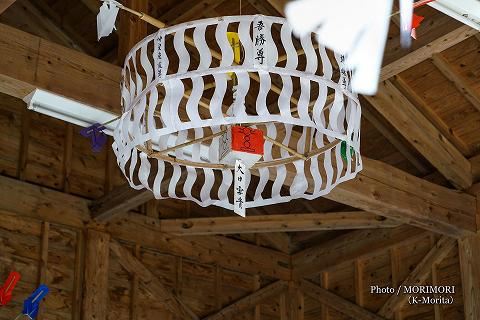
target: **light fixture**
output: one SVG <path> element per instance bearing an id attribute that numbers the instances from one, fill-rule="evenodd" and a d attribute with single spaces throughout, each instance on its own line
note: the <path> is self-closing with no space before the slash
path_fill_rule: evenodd
<path id="1" fill-rule="evenodd" d="M 434 8 L 475 29 L 480 31 L 480 1 L 476 0 L 437 0 L 428 4 L 428 5 Z"/>
<path id="2" fill-rule="evenodd" d="M 87 127 L 95 123 L 101 123 L 108 122 L 117 116 L 116 115 L 82 103 L 41 89 L 36 89 L 22 99 L 26 102 L 28 109 L 83 127 Z M 105 125 L 105 133 L 109 135 L 113 135 L 117 120 Z"/>

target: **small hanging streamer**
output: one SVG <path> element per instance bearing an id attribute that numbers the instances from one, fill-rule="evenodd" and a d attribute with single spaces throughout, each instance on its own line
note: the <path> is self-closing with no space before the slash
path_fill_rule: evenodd
<path id="1" fill-rule="evenodd" d="M 103 37 L 108 36 L 115 29 L 115 23 L 118 13 L 121 4 L 116 1 L 112 0 L 103 0 L 103 3 L 97 16 L 97 27 L 98 41 Z"/>
<path id="2" fill-rule="evenodd" d="M 8 304 L 11 301 L 12 297 L 12 293 L 18 281 L 20 280 L 21 276 L 18 272 L 12 271 L 9 275 L 5 283 L 1 289 L 0 287 L 0 306 L 4 306 Z"/>
<path id="3" fill-rule="evenodd" d="M 421 24 L 421 23 L 424 19 L 424 17 L 419 15 L 413 14 L 412 24 L 411 37 L 416 40 L 417 40 L 417 37 L 416 30 Z"/>
<path id="4" fill-rule="evenodd" d="M 23 312 L 18 315 L 17 316 L 14 320 L 19 319 L 22 315 L 26 316 L 30 319 L 35 319 L 38 313 L 40 303 L 43 299 L 48 293 L 49 289 L 46 285 L 42 284 L 24 301 Z"/>
<path id="5" fill-rule="evenodd" d="M 104 124 L 96 123 L 92 125 L 81 130 L 80 133 L 83 137 L 90 138 L 91 138 L 91 143 L 92 151 L 96 153 L 100 152 L 105 144 L 106 144 L 107 140 L 106 134 L 101 130 L 104 130 L 105 128 Z"/>

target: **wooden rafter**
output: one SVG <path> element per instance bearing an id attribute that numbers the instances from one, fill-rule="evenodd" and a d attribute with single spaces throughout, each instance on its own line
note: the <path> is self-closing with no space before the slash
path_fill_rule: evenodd
<path id="1" fill-rule="evenodd" d="M 472 170 L 473 182 L 478 182 L 480 179 L 480 154 L 469 159 L 472 167 Z"/>
<path id="2" fill-rule="evenodd" d="M 163 232 L 178 235 L 201 235 L 224 234 L 256 233 L 275 232 L 311 231 L 326 230 L 359 229 L 382 228 L 390 228 L 400 226 L 399 222 L 381 217 L 375 214 L 359 211 L 352 212 L 313 213 L 297 214 L 286 214 L 254 215 L 243 218 L 234 216 L 230 217 L 199 218 L 181 219 L 168 219 L 160 220 L 160 224 L 159 229 Z"/>
<path id="3" fill-rule="evenodd" d="M 110 250 L 119 258 L 119 262 L 129 273 L 137 275 L 141 283 L 144 284 L 144 289 L 166 306 L 169 311 L 181 319 L 189 320 L 197 320 L 199 319 L 191 309 L 175 294 L 168 288 L 162 284 L 158 278 L 153 275 L 151 271 L 128 250 L 115 240 L 111 240 L 110 245 Z"/>
<path id="4" fill-rule="evenodd" d="M 254 308 L 258 304 L 267 299 L 273 296 L 278 295 L 284 292 L 288 289 L 288 282 L 286 281 L 278 280 L 258 290 L 251 294 L 244 297 L 224 308 L 212 315 L 203 319 L 206 320 L 222 320 L 231 319 L 235 315 L 237 315 L 249 309 Z"/>
<path id="5" fill-rule="evenodd" d="M 432 108 L 430 108 L 423 98 L 408 85 L 401 75 L 397 75 L 389 80 L 398 88 L 407 99 L 413 103 L 418 110 L 440 131 L 442 135 L 448 139 L 462 154 L 468 157 L 471 152 L 469 148 L 461 138 L 455 134 L 441 118 L 435 112 Z"/>
<path id="6" fill-rule="evenodd" d="M 293 278 L 298 279 L 313 274 L 328 270 L 336 266 L 347 263 L 351 263 L 358 259 L 363 259 L 382 252 L 400 244 L 411 242 L 426 236 L 426 232 L 409 226 L 401 226 L 393 229 L 367 230 L 360 230 L 351 232 L 316 246 L 308 248 L 293 255 L 292 258 Z"/>
<path id="7" fill-rule="evenodd" d="M 0 61 L 0 92 L 22 99 L 36 88 L 41 88 L 83 103 L 114 113 L 120 114 L 120 93 L 118 87 L 121 77 L 121 69 L 115 66 L 82 53 L 42 39 L 0 23 L 0 56 L 4 57 Z M 91 92 L 108 92 L 109 94 L 96 95 Z"/>
<path id="8" fill-rule="evenodd" d="M 385 118 L 391 124 L 428 160 L 453 184 L 461 189 L 467 189 L 472 184 L 471 167 L 469 161 L 436 128 L 393 84 L 387 80 L 379 85 L 379 89 L 376 96 L 366 98 Z"/>
<path id="9" fill-rule="evenodd" d="M 445 58 L 440 54 L 433 54 L 432 61 L 435 65 L 448 80 L 450 80 L 465 97 L 479 112 L 480 110 L 480 94 L 475 90 L 456 72 Z"/>
<path id="10" fill-rule="evenodd" d="M 360 320 L 384 320 L 384 318 L 375 314 L 370 311 L 359 306 L 309 281 L 304 280 L 300 282 L 300 288 L 304 294 L 313 299 L 319 302 L 323 305 L 327 305 L 333 309 L 353 319 Z"/>
<path id="11" fill-rule="evenodd" d="M 443 236 L 425 256 L 415 268 L 407 277 L 400 286 L 400 290 L 406 287 L 411 286 L 422 285 L 431 273 L 432 267 L 442 261 L 449 253 L 452 248 L 456 245 L 456 241 L 454 239 Z M 399 309 L 408 299 L 409 295 L 400 293 L 402 294 L 392 294 L 378 312 L 378 314 L 388 319 L 391 319 L 395 311 Z"/>
<path id="12" fill-rule="evenodd" d="M 466 25 L 463 25 L 439 37 L 433 38 L 432 37 L 424 38 L 420 37 L 421 41 L 418 43 L 424 43 L 424 45 L 414 50 L 407 54 L 404 54 L 393 61 L 382 67 L 380 78 L 381 81 L 386 80 L 401 72 L 410 68 L 432 57 L 432 55 L 443 51 L 478 33 L 478 31 Z M 399 43 L 398 39 L 393 39 L 391 43 Z M 439 26 L 440 29 L 443 26 Z"/>
<path id="13" fill-rule="evenodd" d="M 376 128 L 397 150 L 417 169 L 422 176 L 427 175 L 430 171 L 426 165 L 418 157 L 413 151 L 412 153 L 411 147 L 403 140 L 398 137 L 399 134 L 397 133 L 384 123 L 384 121 L 373 112 L 369 103 L 364 99 L 360 97 L 362 105 L 362 116 Z"/>
<path id="14" fill-rule="evenodd" d="M 338 185 L 325 197 L 331 200 L 397 220 L 432 231 L 458 237 L 472 234 L 476 228 L 475 222 L 476 210 L 475 197 L 467 194 L 442 187 L 411 175 L 384 163 L 363 157 L 363 170 L 358 174 L 356 179 Z M 294 172 L 288 171 L 285 184 L 289 185 L 293 180 Z M 462 211 L 467 214 L 460 214 L 458 210 L 463 207 Z M 455 203 L 455 209 L 451 206 Z"/>
<path id="15" fill-rule="evenodd" d="M 7 10 L 16 0 L 0 0 L 0 14 L 1 14 Z"/>
<path id="16" fill-rule="evenodd" d="M 256 274 L 257 273 L 276 278 L 286 280 L 290 278 L 289 259 L 289 255 L 280 252 L 219 236 L 196 236 L 180 237 L 162 233 L 160 228 L 161 220 L 142 216 L 135 214 L 129 214 L 125 217 L 107 226 L 107 230 L 120 239 L 130 239 L 138 243 L 143 243 L 147 246 L 154 248 L 161 248 L 161 250 L 171 250 L 171 252 L 193 259 L 199 259 L 204 262 L 215 262 L 223 267 Z"/>
<path id="17" fill-rule="evenodd" d="M 128 183 L 115 188 L 104 196 L 94 201 L 90 206 L 92 218 L 98 221 L 105 222 L 110 220 L 115 217 L 118 217 L 154 198 L 152 192 L 148 190 L 134 190 Z"/>

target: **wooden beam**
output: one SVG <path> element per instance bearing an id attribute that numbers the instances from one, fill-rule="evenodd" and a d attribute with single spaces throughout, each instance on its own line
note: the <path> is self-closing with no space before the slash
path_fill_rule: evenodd
<path id="1" fill-rule="evenodd" d="M 198 320 L 199 319 L 191 309 L 178 297 L 168 288 L 161 283 L 159 279 L 154 276 L 151 271 L 142 264 L 128 249 L 124 248 L 121 244 L 114 240 L 112 240 L 110 244 L 110 249 L 118 258 L 119 263 L 130 273 L 138 276 L 140 282 L 144 285 L 144 289 L 166 306 L 170 312 L 182 319 Z"/>
<path id="2" fill-rule="evenodd" d="M 462 139 L 453 132 L 443 119 L 439 117 L 437 113 L 429 106 L 421 96 L 408 85 L 401 75 L 397 75 L 393 78 L 389 80 L 398 88 L 407 99 L 412 102 L 415 106 L 442 134 L 445 137 L 465 156 L 470 156 L 471 150 Z"/>
<path id="3" fill-rule="evenodd" d="M 395 246 L 405 243 L 409 243 L 427 235 L 426 231 L 408 226 L 401 226 L 393 229 L 367 230 L 362 230 L 354 231 L 315 246 L 306 249 L 297 253 L 292 256 L 292 275 L 294 279 L 299 279 L 306 276 L 328 270 L 339 265 L 347 263 L 352 263 L 358 259 L 364 259 L 385 251 Z"/>
<path id="4" fill-rule="evenodd" d="M 285 6 L 289 1 L 290 0 L 267 0 L 267 1 L 277 12 L 283 16 L 284 14 L 284 10 Z"/>
<path id="5" fill-rule="evenodd" d="M 16 0 L 0 0 L 0 14 L 4 13 L 11 5 L 15 3 Z"/>
<path id="6" fill-rule="evenodd" d="M 286 281 L 279 280 L 272 283 L 255 292 L 244 297 L 226 307 L 212 315 L 203 319 L 206 320 L 219 320 L 232 319 L 232 317 L 252 308 L 256 305 L 269 298 L 280 294 L 286 291 L 288 287 L 288 282 Z"/>
<path id="7" fill-rule="evenodd" d="M 119 14 L 119 21 L 117 31 L 119 41 L 118 48 L 118 60 L 123 63 L 129 51 L 141 40 L 147 36 L 147 23 L 139 19 L 138 17 L 124 11 Z M 127 0 L 122 4 L 127 7 L 137 11 L 147 13 L 148 11 L 148 0 Z"/>
<path id="8" fill-rule="evenodd" d="M 451 249 L 455 246 L 456 242 L 454 239 L 443 236 L 425 256 L 415 268 L 407 277 L 400 286 L 401 289 L 410 286 L 415 286 L 422 285 L 427 279 L 431 273 L 432 267 L 442 261 L 449 253 Z M 393 294 L 385 303 L 378 312 L 378 314 L 386 318 L 390 319 L 394 314 L 408 299 L 409 295 L 400 293 L 401 294 Z"/>
<path id="9" fill-rule="evenodd" d="M 469 159 L 471 164 L 472 170 L 473 182 L 477 182 L 480 181 L 480 155 L 477 155 Z"/>
<path id="10" fill-rule="evenodd" d="M 121 69 L 118 67 L 79 52 L 45 40 L 5 25 L 0 24 L 0 75 L 0 92 L 22 98 L 37 87 L 113 113 L 120 113 L 120 93 L 118 87 L 121 77 Z M 91 92 L 104 92 L 109 94 L 96 95 Z"/>
<path id="11" fill-rule="evenodd" d="M 298 214 L 283 214 L 269 215 L 247 216 L 246 218 L 234 217 L 193 218 L 189 219 L 170 219 L 160 220 L 159 225 L 159 229 L 163 232 L 178 235 L 201 235 L 255 233 L 278 232 L 314 231 L 323 230 L 361 229 L 382 228 L 388 228 L 400 226 L 400 222 L 384 218 L 375 214 L 359 211 L 351 212 L 312 213 Z"/>
<path id="12" fill-rule="evenodd" d="M 360 96 L 360 101 L 362 105 L 362 116 L 376 128 L 398 151 L 416 168 L 421 176 L 425 176 L 430 173 L 431 170 L 429 169 L 412 149 L 410 145 L 405 140 L 400 138 L 400 134 L 372 111 L 371 109 L 372 107 L 366 99 Z"/>
<path id="13" fill-rule="evenodd" d="M 434 64 L 448 80 L 452 82 L 457 88 L 474 107 L 480 112 L 480 94 L 467 83 L 464 78 L 456 72 L 445 58 L 440 54 L 433 54 L 432 61 Z"/>
<path id="14" fill-rule="evenodd" d="M 154 198 L 153 194 L 149 189 L 136 190 L 131 187 L 128 183 L 115 188 L 104 196 L 92 202 L 90 206 L 91 214 L 92 218 L 101 222 L 105 222 L 126 213 L 131 210 L 136 208 Z"/>
<path id="15" fill-rule="evenodd" d="M 128 182 L 123 185 L 118 187 L 106 194 L 102 197 L 92 202 L 90 206 L 91 214 L 92 218 L 100 222 L 106 222 L 111 220 L 154 199 L 154 195 L 153 192 L 147 189 L 136 190 L 131 187 Z M 170 181 L 166 180 L 161 183 L 160 188 L 162 190 L 168 189 Z M 165 173 L 166 176 L 171 175 L 172 171 L 168 169 Z M 181 175 L 180 179 L 182 179 L 186 174 L 185 170 Z"/>
<path id="16" fill-rule="evenodd" d="M 0 212 L 4 212 L 21 216 L 34 218 L 43 221 L 78 228 L 83 228 L 85 224 L 90 221 L 88 206 L 89 202 L 87 200 L 43 187 L 38 186 L 25 182 L 3 176 L 0 176 L 0 194 L 4 195 L 0 204 Z"/>
<path id="17" fill-rule="evenodd" d="M 414 66 L 432 57 L 433 54 L 441 52 L 465 40 L 478 33 L 478 31 L 466 25 L 463 25 L 438 37 L 434 34 L 433 37 L 423 37 L 419 35 L 419 41 L 415 41 L 414 46 L 417 46 L 409 53 L 400 53 L 392 59 L 393 61 L 388 63 L 382 67 L 380 78 L 381 81 L 386 80 L 393 76 Z M 398 39 L 396 38 L 389 41 L 395 45 L 399 43 Z M 387 44 L 386 52 L 390 51 Z M 443 26 L 437 26 L 440 30 Z M 424 46 L 417 47 L 422 44 Z"/>
<path id="18" fill-rule="evenodd" d="M 153 248 L 166 253 L 186 257 L 193 260 L 205 263 L 217 263 L 224 268 L 252 274 L 262 274 L 270 277 L 288 280 L 290 278 L 289 255 L 265 248 L 259 247 L 235 240 L 219 236 L 198 236 L 180 237 L 162 233 L 159 228 L 160 220 L 132 213 L 128 213 L 120 219 L 106 225 L 106 229 L 114 238 L 137 243 L 143 246 Z M 87 224 L 93 222 L 90 218 L 88 207 L 90 201 L 82 198 L 6 177 L 0 175 L 0 194 L 5 195 L 0 203 L 0 214 L 19 216 L 81 229 Z"/>
<path id="19" fill-rule="evenodd" d="M 413 176 L 389 165 L 378 161 L 362 157 L 363 169 L 355 179 L 338 185 L 325 197 L 331 200 L 397 220 L 432 231 L 456 237 L 472 235 L 476 232 L 476 202 L 474 197 L 465 193 L 448 189 Z M 293 179 L 295 172 L 287 172 L 286 184 L 289 185 Z M 309 185 L 313 185 L 311 179 L 307 178 Z"/>
<path id="20" fill-rule="evenodd" d="M 480 307 L 479 303 L 480 299 L 480 258 L 479 254 L 480 250 L 480 236 L 478 235 L 473 237 L 462 239 L 458 241 L 458 245 L 460 261 L 461 274 L 462 280 L 463 297 L 465 320 L 475 320 L 480 319 Z"/>
<path id="21" fill-rule="evenodd" d="M 181 237 L 163 233 L 161 230 L 161 220 L 132 213 L 128 213 L 127 215 L 107 225 L 107 229 L 118 238 L 136 242 L 152 248 L 157 248 L 163 252 L 167 252 L 207 263 L 216 263 L 224 268 L 241 271 L 253 274 L 261 274 L 266 276 L 284 280 L 288 280 L 290 276 L 289 261 L 291 257 L 287 254 L 220 236 L 183 236 Z"/>
<path id="22" fill-rule="evenodd" d="M 370 311 L 359 306 L 331 292 L 316 285 L 309 281 L 304 280 L 300 282 L 300 288 L 304 294 L 315 300 L 319 302 L 323 305 L 327 305 L 333 309 L 353 319 L 360 320 L 384 320 L 384 318 L 375 314 Z"/>
<path id="23" fill-rule="evenodd" d="M 84 284 L 83 315 L 83 320 L 106 320 L 109 312 L 108 307 L 108 280 L 109 258 L 109 247 L 110 235 L 106 233 L 90 229 L 87 229 L 87 236 Z"/>
<path id="24" fill-rule="evenodd" d="M 385 81 L 379 85 L 379 89 L 376 96 L 366 98 L 384 117 L 391 124 L 428 160 L 453 184 L 461 189 L 466 189 L 472 185 L 471 167 L 469 161 L 458 151 L 426 117 L 389 81 Z"/>

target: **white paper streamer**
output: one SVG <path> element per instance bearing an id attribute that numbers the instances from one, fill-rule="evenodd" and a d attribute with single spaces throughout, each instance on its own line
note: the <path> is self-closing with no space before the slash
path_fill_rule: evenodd
<path id="1" fill-rule="evenodd" d="M 324 45 L 339 53 L 347 56 L 346 63 L 350 69 L 355 71 L 352 81 L 352 88 L 354 92 L 371 95 L 375 94 L 378 84 L 382 59 L 389 25 L 389 17 L 392 6 L 392 0 L 330 0 L 326 1 L 310 0 L 298 0 L 287 3 L 285 13 L 295 32 L 300 36 L 316 31 L 318 41 Z"/>
<path id="2" fill-rule="evenodd" d="M 115 1 L 111 0 L 106 0 L 108 1 L 104 1 L 101 7 L 97 16 L 97 29 L 98 41 L 103 37 L 108 36 L 112 32 L 115 27 L 116 18 L 118 14 L 119 8 L 119 3 Z"/>

